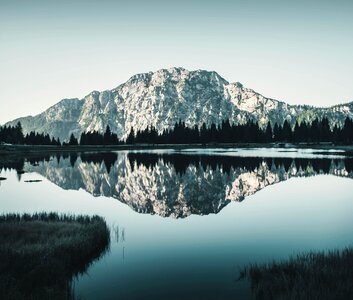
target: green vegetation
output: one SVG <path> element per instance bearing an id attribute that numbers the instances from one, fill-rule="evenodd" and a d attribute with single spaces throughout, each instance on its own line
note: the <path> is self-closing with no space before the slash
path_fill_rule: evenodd
<path id="1" fill-rule="evenodd" d="M 325 117 L 312 119 L 309 115 L 306 117 L 299 118 L 295 123 L 285 120 L 283 124 L 271 124 L 270 121 L 258 123 L 252 121 L 242 124 L 236 124 L 232 123 L 228 120 L 224 120 L 218 125 L 214 123 L 210 124 L 203 123 L 201 127 L 196 126 L 189 128 L 185 123 L 180 121 L 174 124 L 174 128 L 159 133 L 156 128 L 151 127 L 135 132 L 134 128 L 132 128 L 126 140 L 118 138 L 117 134 L 112 132 L 109 126 L 107 126 L 105 132 L 91 131 L 93 132 L 82 132 L 79 138 L 71 134 L 68 142 L 61 143 L 59 139 L 51 138 L 48 134 L 32 132 L 26 135 L 23 134 L 22 126 L 20 122 L 15 127 L 9 126 L 0 127 L 0 145 L 4 144 L 62 146 L 71 146 L 71 147 L 99 145 L 103 146 L 145 144 L 159 145 L 168 144 L 176 145 L 181 144 L 203 144 L 242 143 L 267 143 L 278 142 L 301 143 L 318 143 L 353 144 L 353 119 L 346 117 L 344 124 L 330 125 L 329 119 Z"/>
<path id="2" fill-rule="evenodd" d="M 104 134 L 96 131 L 92 132 L 82 132 L 80 139 L 80 145 L 111 145 L 126 144 L 130 145 L 137 144 L 211 144 L 234 143 L 266 143 L 279 142 L 302 143 L 316 143 L 325 142 L 343 144 L 351 144 L 353 141 L 353 120 L 346 118 L 343 126 L 338 126 L 330 127 L 328 118 L 315 119 L 310 122 L 304 122 L 292 124 L 286 120 L 283 124 L 272 124 L 269 122 L 263 124 L 263 126 L 255 122 L 250 121 L 244 124 L 233 124 L 228 120 L 224 120 L 220 125 L 212 124 L 208 126 L 204 123 L 200 128 L 196 126 L 192 128 L 187 127 L 185 123 L 180 121 L 174 125 L 174 128 L 170 130 L 164 130 L 163 133 L 158 133 L 156 128 L 152 127 L 144 130 L 135 132 L 133 127 L 126 140 L 118 140 L 117 135 L 111 132 L 110 128 L 108 125 Z M 76 141 L 71 142 L 70 137 L 70 144 L 74 145 Z"/>
<path id="3" fill-rule="evenodd" d="M 22 126 L 19 121 L 16 126 L 0 126 L 0 143 L 20 144 L 37 145 L 45 145 L 60 146 L 61 144 L 60 139 L 50 138 L 49 134 L 39 133 L 33 131 L 26 135 L 23 134 Z"/>
<path id="4" fill-rule="evenodd" d="M 0 216 L 0 291 L 1 299 L 72 299 L 73 295 L 71 286 L 72 280 L 75 276 L 85 271 L 92 261 L 102 256 L 108 248 L 110 240 L 110 232 L 104 220 L 97 216 L 89 217 L 60 215 L 53 213 L 42 213 L 31 215 L 26 214 L 22 215 L 12 214 Z"/>
<path id="5" fill-rule="evenodd" d="M 240 279 L 249 278 L 256 299 L 353 299 L 353 248 L 337 251 L 302 254 L 291 258 L 287 261 L 273 262 L 269 264 L 259 265 L 250 265 L 241 272 Z"/>

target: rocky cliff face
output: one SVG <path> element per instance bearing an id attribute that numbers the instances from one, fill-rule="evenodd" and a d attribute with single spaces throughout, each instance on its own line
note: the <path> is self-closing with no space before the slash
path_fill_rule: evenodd
<path id="1" fill-rule="evenodd" d="M 35 130 L 39 132 L 44 132 L 65 141 L 72 132 L 77 136 L 82 132 L 96 130 L 103 132 L 108 124 L 113 132 L 117 133 L 119 138 L 126 138 L 132 127 L 135 131 L 144 129 L 149 126 L 154 126 L 160 133 L 165 129 L 171 129 L 180 120 L 191 127 L 205 123 L 209 125 L 213 123 L 220 124 L 223 120 L 228 119 L 233 123 L 244 123 L 250 120 L 256 121 L 263 125 L 268 122 L 281 124 L 286 120 L 294 124 L 296 120 L 309 122 L 318 117 L 328 116 L 331 124 L 342 124 L 347 116 L 353 118 L 353 103 L 324 108 L 290 105 L 283 102 L 265 97 L 239 83 L 229 83 L 215 72 L 211 72 L 203 70 L 191 71 L 181 68 L 170 68 L 142 74 L 138 74 L 132 77 L 125 83 L 112 90 L 100 92 L 94 91 L 82 99 L 65 99 L 39 115 L 26 117 L 11 121 L 6 125 L 13 125 L 21 121 L 25 133 Z"/>

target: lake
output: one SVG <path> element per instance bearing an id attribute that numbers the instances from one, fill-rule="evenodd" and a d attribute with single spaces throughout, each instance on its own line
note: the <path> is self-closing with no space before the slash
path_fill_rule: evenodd
<path id="1" fill-rule="evenodd" d="M 353 245 L 353 159 L 337 151 L 282 149 L 189 149 L 183 151 L 170 150 L 142 151 L 123 151 L 119 152 L 20 156 L 4 161 L 0 160 L 0 176 L 7 179 L 0 182 L 0 207 L 2 213 L 15 212 L 53 212 L 76 214 L 100 215 L 105 218 L 111 229 L 111 243 L 109 253 L 91 265 L 87 272 L 75 279 L 74 288 L 76 296 L 86 299 L 251 299 L 250 283 L 237 280 L 240 268 L 250 263 L 260 263 L 283 259 L 296 254 L 311 250 L 341 249 Z"/>

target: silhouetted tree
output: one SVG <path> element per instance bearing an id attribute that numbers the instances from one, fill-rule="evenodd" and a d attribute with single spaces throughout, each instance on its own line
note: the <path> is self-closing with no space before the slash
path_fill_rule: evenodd
<path id="1" fill-rule="evenodd" d="M 73 146 L 79 145 L 78 144 L 77 138 L 74 136 L 73 132 L 70 136 L 70 137 L 68 145 Z"/>
<path id="2" fill-rule="evenodd" d="M 273 136 L 271 123 L 269 122 L 268 121 L 267 126 L 265 132 L 265 139 L 264 141 L 268 143 L 271 142 L 272 142 Z"/>
<path id="3" fill-rule="evenodd" d="M 134 144 L 135 142 L 135 135 L 134 130 L 135 129 L 131 128 L 130 132 L 126 140 L 126 143 L 129 144 Z"/>

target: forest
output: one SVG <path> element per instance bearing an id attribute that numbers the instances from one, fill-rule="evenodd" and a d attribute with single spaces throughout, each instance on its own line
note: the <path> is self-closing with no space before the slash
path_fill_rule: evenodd
<path id="1" fill-rule="evenodd" d="M 107 145 L 140 144 L 208 144 L 231 143 L 271 143 L 276 142 L 280 143 L 284 142 L 289 143 L 316 143 L 329 142 L 337 144 L 349 144 L 353 143 L 353 122 L 351 118 L 346 118 L 343 126 L 338 126 L 330 127 L 327 117 L 320 120 L 316 119 L 310 124 L 304 122 L 300 123 L 297 122 L 292 128 L 287 120 L 281 125 L 276 124 L 272 127 L 269 121 L 265 128 L 261 128 L 256 122 L 249 122 L 245 124 L 231 124 L 228 119 L 224 121 L 218 126 L 214 124 L 208 126 L 204 123 L 200 128 L 196 126 L 192 128 L 187 127 L 184 122 L 178 121 L 172 130 L 166 130 L 159 134 L 153 126 L 142 131 L 136 131 L 132 128 L 126 140 L 119 140 L 118 136 L 107 126 L 105 132 L 101 133 L 96 131 L 90 132 L 83 132 L 78 138 L 71 134 L 69 140 L 61 143 L 60 139 L 56 139 L 46 134 L 32 131 L 24 136 L 21 124 L 20 122 L 15 126 L 6 126 L 0 127 L 0 143 L 16 144 L 65 146 L 70 145 Z"/>

